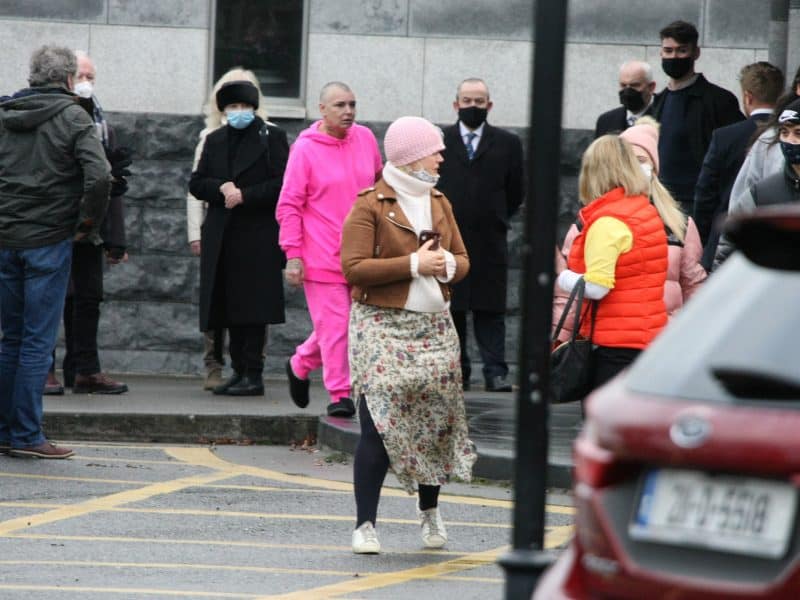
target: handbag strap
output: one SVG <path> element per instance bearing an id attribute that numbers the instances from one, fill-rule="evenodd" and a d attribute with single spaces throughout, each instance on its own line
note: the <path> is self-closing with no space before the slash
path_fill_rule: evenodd
<path id="1" fill-rule="evenodd" d="M 578 335 L 583 318 L 583 308 L 585 292 L 585 279 L 581 276 L 577 281 L 571 292 L 551 339 L 551 343 L 557 341 L 559 335 L 562 329 L 573 303 L 575 306 L 573 325 L 570 341 L 575 341 Z M 592 341 L 595 327 L 596 316 L 598 305 L 598 301 L 588 300 L 591 304 L 590 315 L 591 321 L 589 339 L 587 340 Z"/>
<path id="2" fill-rule="evenodd" d="M 582 307 L 585 288 L 585 282 L 582 276 L 576 282 L 571 291 L 565 306 L 557 324 L 556 329 L 552 336 L 551 342 L 556 342 L 565 322 L 571 308 L 574 303 L 576 307 L 575 314 L 575 324 L 576 328 L 579 324 L 581 308 Z M 575 330 L 573 328 L 573 338 Z"/>

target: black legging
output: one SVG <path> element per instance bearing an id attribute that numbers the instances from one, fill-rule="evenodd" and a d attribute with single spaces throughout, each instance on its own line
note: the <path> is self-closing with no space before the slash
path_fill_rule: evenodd
<path id="1" fill-rule="evenodd" d="M 381 488 L 390 464 L 390 462 L 381 438 L 376 429 L 363 396 L 361 396 L 358 405 L 361 430 L 361 435 L 356 449 L 354 461 L 354 485 L 357 510 L 356 528 L 368 520 L 376 525 L 376 520 Z M 437 506 L 440 486 L 434 486 L 419 484 L 419 506 L 421 510 L 426 510 Z"/>

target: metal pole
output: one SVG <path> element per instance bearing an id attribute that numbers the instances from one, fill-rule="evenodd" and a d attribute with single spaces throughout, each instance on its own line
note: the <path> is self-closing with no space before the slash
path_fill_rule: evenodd
<path id="1" fill-rule="evenodd" d="M 551 560 L 544 548 L 547 459 L 548 448 L 549 356 L 559 182 L 560 148 L 567 0 L 539 0 L 535 5 L 535 47 L 533 68 L 527 169 L 529 182 L 525 215 L 525 243 L 523 247 L 523 272 L 521 296 L 521 331 L 517 409 L 513 550 L 500 558 L 499 562 L 506 572 L 506 600 L 529 600 L 539 577 Z"/>

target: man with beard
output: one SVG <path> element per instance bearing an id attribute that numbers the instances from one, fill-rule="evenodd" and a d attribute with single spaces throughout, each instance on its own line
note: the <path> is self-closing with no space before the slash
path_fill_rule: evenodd
<path id="1" fill-rule="evenodd" d="M 656 85 L 654 80 L 651 66 L 647 62 L 633 60 L 626 62 L 620 67 L 619 78 L 619 97 L 621 106 L 605 112 L 598 117 L 595 130 L 595 138 L 611 133 L 617 134 L 631 126 L 642 116 L 651 115 L 653 99 Z"/>
<path id="2" fill-rule="evenodd" d="M 458 115 L 458 123 L 444 129 L 445 148 L 437 187 L 450 201 L 470 259 L 470 273 L 453 288 L 453 295 L 450 307 L 461 345 L 461 366 L 464 389 L 470 388 L 471 365 L 467 350 L 467 310 L 471 311 L 476 342 L 481 356 L 486 391 L 511 392 L 511 384 L 507 379 L 508 367 L 505 361 L 505 320 L 508 262 L 507 233 L 511 217 L 519 207 L 523 198 L 522 142 L 515 134 L 492 126 L 485 120 L 493 106 L 486 83 L 481 79 L 469 78 L 459 85 L 453 106 Z"/>
<path id="3" fill-rule="evenodd" d="M 694 194 L 697 181 L 714 130 L 745 119 L 739 108 L 739 102 L 733 93 L 709 82 L 702 74 L 695 72 L 694 65 L 701 55 L 698 45 L 699 33 L 693 24 L 682 21 L 676 21 L 660 30 L 662 67 L 669 79 L 667 87 L 656 95 L 652 112 L 661 125 L 658 151 L 661 165 L 660 179 L 678 201 L 686 215 L 693 215 Z"/>

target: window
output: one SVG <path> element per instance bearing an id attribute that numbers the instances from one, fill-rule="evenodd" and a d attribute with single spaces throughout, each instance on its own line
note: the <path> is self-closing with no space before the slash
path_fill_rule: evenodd
<path id="1" fill-rule="evenodd" d="M 231 67 L 240 66 L 252 70 L 260 82 L 262 93 L 268 97 L 302 101 L 304 93 L 304 72 L 307 0 L 217 0 L 214 27 L 213 78 L 214 82 Z"/>

